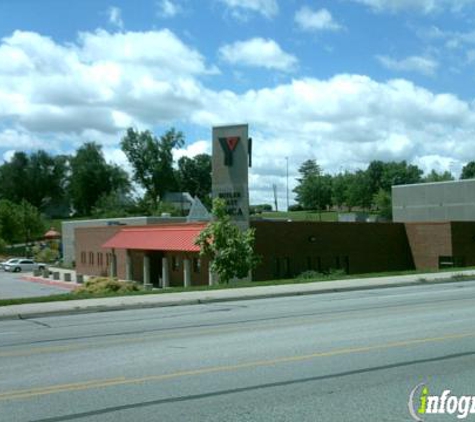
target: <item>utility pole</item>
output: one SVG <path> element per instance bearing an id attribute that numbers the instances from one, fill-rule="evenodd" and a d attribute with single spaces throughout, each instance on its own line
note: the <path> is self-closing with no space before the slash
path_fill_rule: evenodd
<path id="1" fill-rule="evenodd" d="M 289 159 L 287 155 L 286 160 L 286 191 L 287 207 L 287 211 L 289 211 Z"/>
<path id="2" fill-rule="evenodd" d="M 273 184 L 274 201 L 275 205 L 275 209 L 276 213 L 278 211 L 278 207 L 277 192 L 277 185 L 275 184 Z"/>

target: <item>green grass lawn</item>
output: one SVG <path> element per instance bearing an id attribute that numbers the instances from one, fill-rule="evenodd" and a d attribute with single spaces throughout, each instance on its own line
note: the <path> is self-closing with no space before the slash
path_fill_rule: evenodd
<path id="1" fill-rule="evenodd" d="M 322 212 L 312 211 L 300 211 L 284 212 L 278 211 L 280 212 L 265 212 L 260 215 L 264 218 L 268 218 L 289 219 L 295 221 L 327 221 L 331 222 L 338 221 L 338 213 L 334 211 L 326 211 Z"/>

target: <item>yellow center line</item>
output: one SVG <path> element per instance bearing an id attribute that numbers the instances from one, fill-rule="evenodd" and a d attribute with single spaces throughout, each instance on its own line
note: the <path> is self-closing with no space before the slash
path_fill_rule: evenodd
<path id="1" fill-rule="evenodd" d="M 176 372 L 165 374 L 160 374 L 135 378 L 125 378 L 125 377 L 84 382 L 58 385 L 6 392 L 0 394 L 0 401 L 23 399 L 66 392 L 87 390 L 97 388 L 138 384 L 150 382 L 156 382 L 190 376 L 197 376 L 221 372 L 225 372 L 290 363 L 301 362 L 321 358 L 361 353 L 420 345 L 423 344 L 441 342 L 475 337 L 475 333 L 461 333 L 437 337 L 415 339 L 395 342 L 385 343 L 377 345 L 337 349 L 309 354 L 290 356 L 266 360 L 261 360 L 232 365 L 215 366 Z"/>

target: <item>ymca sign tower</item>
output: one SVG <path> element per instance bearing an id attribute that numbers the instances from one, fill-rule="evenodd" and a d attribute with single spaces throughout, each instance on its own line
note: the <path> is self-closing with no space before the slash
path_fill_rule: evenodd
<path id="1" fill-rule="evenodd" d="M 247 229 L 249 226 L 249 202 L 248 179 L 248 170 L 252 163 L 252 141 L 248 135 L 248 124 L 236 125 L 213 127 L 212 160 L 212 192 L 213 198 L 222 198 L 226 203 L 228 213 L 236 224 L 242 229 Z"/>

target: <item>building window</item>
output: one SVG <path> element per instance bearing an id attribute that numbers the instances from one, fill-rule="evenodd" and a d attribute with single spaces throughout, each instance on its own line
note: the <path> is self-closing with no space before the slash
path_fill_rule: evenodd
<path id="1" fill-rule="evenodd" d="M 81 252 L 81 264 L 86 264 L 87 260 L 86 262 L 86 252 Z"/>
<path id="2" fill-rule="evenodd" d="M 98 266 L 103 266 L 103 254 L 100 252 L 98 252 L 97 255 L 97 262 Z"/>
<path id="3" fill-rule="evenodd" d="M 201 271 L 201 259 L 196 257 L 194 258 L 193 259 L 193 269 L 194 273 L 200 273 Z"/>
<path id="4" fill-rule="evenodd" d="M 91 252 L 89 254 L 89 265 L 93 266 L 94 264 L 94 254 L 95 253 Z"/>
<path id="5" fill-rule="evenodd" d="M 178 271 L 179 269 L 179 264 L 178 257 L 176 256 L 172 256 L 172 271 Z"/>
<path id="6" fill-rule="evenodd" d="M 106 266 L 109 267 L 111 259 L 111 255 L 110 253 L 106 253 Z"/>

